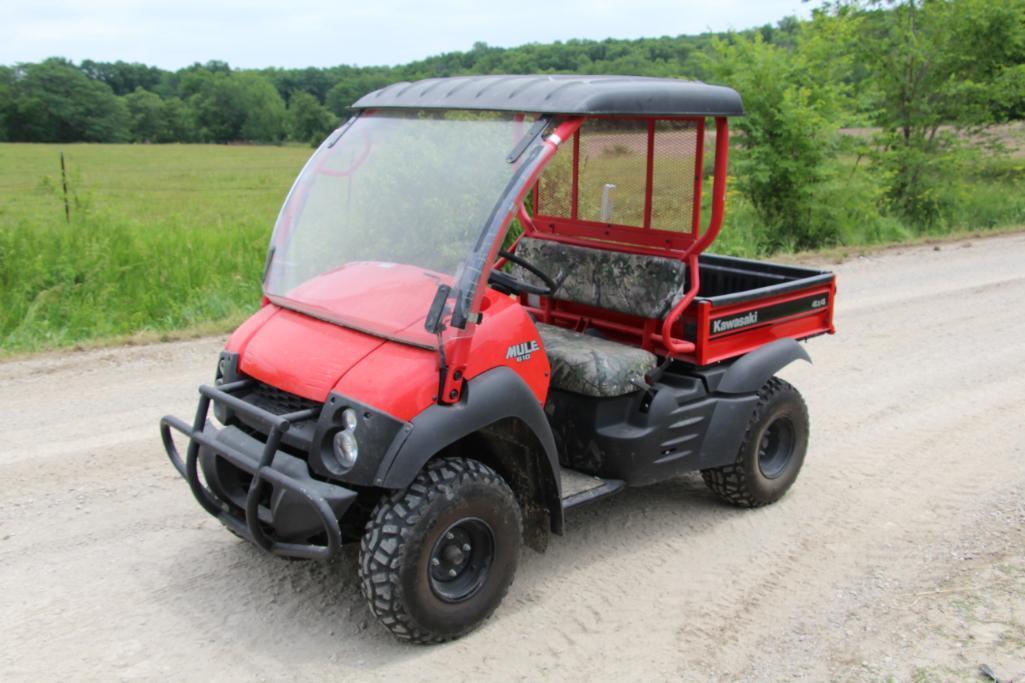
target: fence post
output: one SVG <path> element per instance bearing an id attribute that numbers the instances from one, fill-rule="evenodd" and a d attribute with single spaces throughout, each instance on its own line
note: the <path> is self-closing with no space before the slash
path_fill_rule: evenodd
<path id="1" fill-rule="evenodd" d="M 66 223 L 70 224 L 70 212 L 68 196 L 68 190 L 65 166 L 64 150 L 60 150 L 60 163 L 62 179 L 63 196 L 66 219 Z"/>

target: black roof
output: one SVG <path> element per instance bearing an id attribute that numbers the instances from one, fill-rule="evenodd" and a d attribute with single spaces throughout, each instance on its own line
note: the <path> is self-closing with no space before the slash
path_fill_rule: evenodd
<path id="1" fill-rule="evenodd" d="M 537 76 L 498 75 L 439 78 L 393 84 L 363 96 L 352 107 L 356 109 L 381 108 L 460 109 L 575 114 L 737 116 L 744 114 L 741 96 L 731 88 L 675 79 L 622 76 L 545 75 Z"/>

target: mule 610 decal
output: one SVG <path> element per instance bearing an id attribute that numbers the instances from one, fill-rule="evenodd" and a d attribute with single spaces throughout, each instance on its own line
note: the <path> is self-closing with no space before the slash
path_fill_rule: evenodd
<path id="1" fill-rule="evenodd" d="M 534 352 L 540 351 L 540 346 L 536 340 L 514 344 L 508 347 L 506 355 L 506 360 L 514 359 L 518 362 L 529 360 Z"/>

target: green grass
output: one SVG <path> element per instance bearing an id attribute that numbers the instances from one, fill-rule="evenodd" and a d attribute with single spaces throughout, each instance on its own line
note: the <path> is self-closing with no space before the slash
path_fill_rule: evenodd
<path id="1" fill-rule="evenodd" d="M 264 254 L 276 214 L 290 185 L 310 153 L 309 148 L 187 145 L 46 145 L 0 144 L 0 355 L 134 338 L 150 339 L 177 336 L 188 330 L 228 330 L 258 306 Z M 872 168 L 840 157 L 819 190 L 808 222 L 815 227 L 819 247 L 828 249 L 891 244 L 1025 223 L 1025 163 L 1021 158 L 979 159 L 965 173 L 943 185 L 943 218 L 928 227 L 910 227 L 886 213 Z M 795 249 L 775 246 L 752 206 L 736 190 L 736 182 L 729 190 L 725 225 L 713 249 L 721 253 L 759 258 Z M 631 160 L 612 155 L 593 167 L 597 202 L 603 174 L 617 174 Z M 59 149 L 64 150 L 68 166 L 71 223 L 65 223 L 59 162 Z M 617 219 L 642 210 L 624 186 L 616 198 Z M 673 198 L 664 175 L 656 175 L 656 195 Z M 703 198 L 707 204 L 712 183 L 708 180 Z"/>
<path id="2" fill-rule="evenodd" d="M 0 349 L 7 353 L 67 346 L 98 338 L 121 337 L 142 332 L 168 332 L 218 321 L 235 321 L 258 306 L 260 276 L 267 242 L 277 212 L 289 186 L 311 151 L 307 148 L 276 147 L 65 145 L 72 222 L 65 222 L 58 145 L 0 144 Z"/>

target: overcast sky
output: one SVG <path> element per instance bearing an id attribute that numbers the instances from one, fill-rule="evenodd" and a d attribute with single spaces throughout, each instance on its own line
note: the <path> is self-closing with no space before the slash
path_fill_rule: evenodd
<path id="1" fill-rule="evenodd" d="M 0 15 L 0 64 L 39 60 L 51 56 L 102 61 L 136 61 L 172 69 L 212 59 L 224 60 L 237 67 L 363 65 L 398 64 L 448 51 L 468 50 L 476 40 L 500 47 L 577 38 L 632 38 L 742 29 L 774 22 L 787 15 L 809 16 L 812 5 L 796 0 L 579 0 L 522 0 L 479 2 L 468 0 L 185 0 L 3 0 Z"/>

